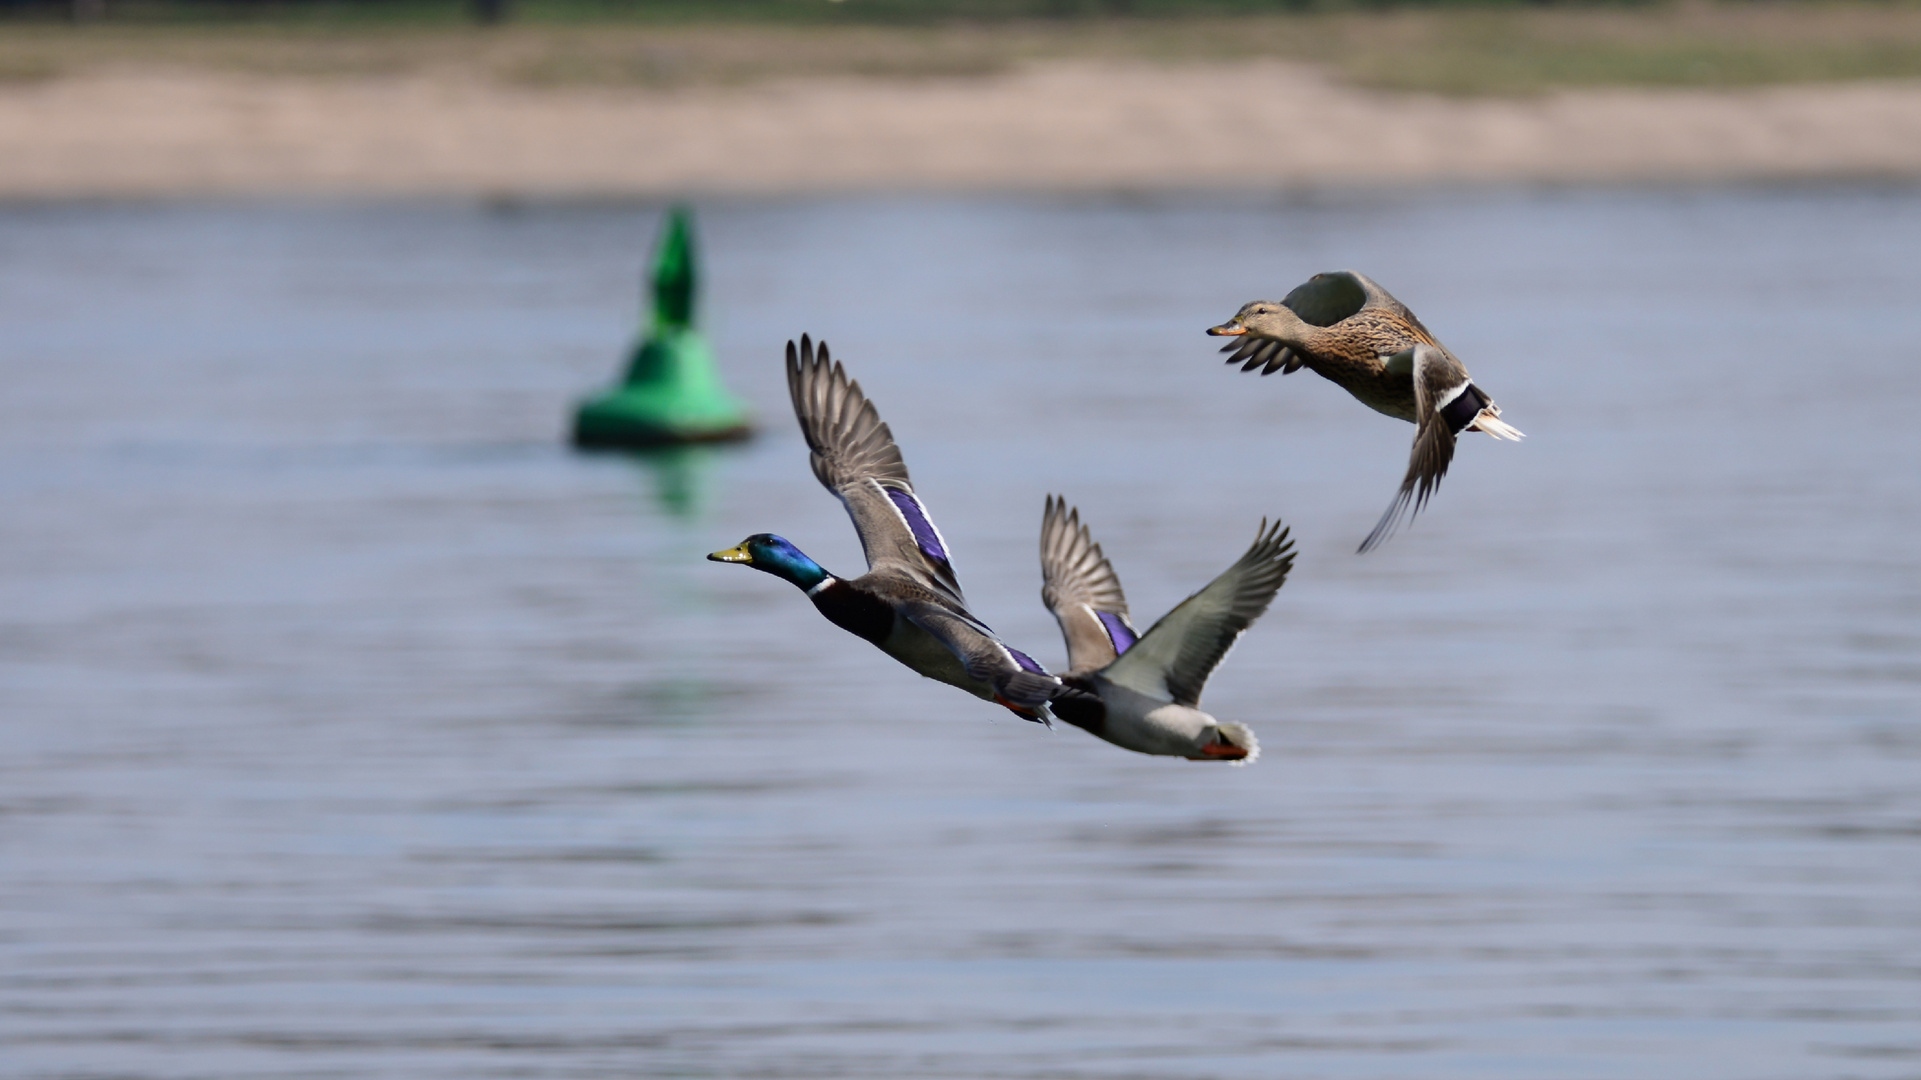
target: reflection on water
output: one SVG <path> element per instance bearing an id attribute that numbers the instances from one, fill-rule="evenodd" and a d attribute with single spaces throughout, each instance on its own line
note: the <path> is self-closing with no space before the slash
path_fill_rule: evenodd
<path id="1" fill-rule="evenodd" d="M 771 421 L 787 415 L 779 345 L 804 329 L 832 340 L 890 421 L 982 616 L 1044 662 L 1062 653 L 1038 597 L 1035 539 L 1047 491 L 1080 504 L 1145 614 L 1160 613 L 1235 557 L 1261 514 L 1286 515 L 1302 547 L 1293 581 L 1208 687 L 1210 710 L 1257 727 L 1267 755 L 1246 770 L 1133 757 L 1069 729 L 1048 733 L 909 673 L 823 622 L 788 585 L 700 558 L 754 531 L 780 531 L 835 570 L 859 567 L 858 543 L 785 423 L 748 446 L 624 459 L 565 449 L 566 410 L 631 332 L 631 278 L 655 227 L 654 208 L 560 207 L 501 216 L 460 207 L 16 208 L 0 212 L 0 707 L 0 1053 L 18 1076 L 1543 1077 L 1912 1077 L 1921 1067 L 1921 511 L 1916 381 L 1921 197 L 1904 191 L 1468 195 L 1347 202 L 889 202 L 707 207 L 716 342 L 733 384 Z M 1531 437 L 1518 447 L 1471 439 L 1428 514 L 1374 556 L 1350 554 L 1401 476 L 1409 434 L 1309 375 L 1260 379 L 1221 367 L 1202 331 L 1248 300 L 1338 265 L 1365 269 L 1417 309 Z"/>
<path id="2" fill-rule="evenodd" d="M 697 517 L 705 502 L 704 497 L 713 469 L 715 456 L 725 451 L 715 446 L 698 444 L 639 449 L 625 452 L 650 478 L 654 501 L 660 510 L 676 518 L 689 519 Z"/>

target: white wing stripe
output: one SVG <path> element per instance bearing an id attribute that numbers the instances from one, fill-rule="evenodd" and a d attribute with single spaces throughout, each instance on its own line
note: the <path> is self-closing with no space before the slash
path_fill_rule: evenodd
<path id="1" fill-rule="evenodd" d="M 1431 411 L 1438 413 L 1456 400 L 1467 388 L 1469 384 L 1464 382 L 1458 385 L 1437 400 Z"/>

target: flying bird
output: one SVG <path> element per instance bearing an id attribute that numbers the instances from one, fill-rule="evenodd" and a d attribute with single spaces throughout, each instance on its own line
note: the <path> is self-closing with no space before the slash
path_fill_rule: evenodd
<path id="1" fill-rule="evenodd" d="M 787 342 L 787 376 L 794 408 L 811 454 L 811 466 L 818 480 L 845 505 L 861 542 L 869 570 L 849 580 L 831 574 L 787 540 L 769 532 L 749 536 L 737 546 L 707 555 L 709 560 L 749 566 L 788 581 L 802 589 L 828 621 L 872 643 L 917 673 L 998 703 L 1026 719 L 1047 724 L 1052 716 L 1048 701 L 1062 690 L 1061 682 L 1026 655 L 1006 645 L 967 608 L 944 541 L 915 492 L 891 431 L 840 363 L 832 362 L 824 340 L 817 349 L 805 334 L 798 345 Z"/>
<path id="2" fill-rule="evenodd" d="M 1043 578 L 1042 599 L 1059 623 L 1067 646 L 1069 671 L 1060 677 L 1069 690 L 1053 702 L 1057 717 L 1115 745 L 1146 754 L 1245 763 L 1256 760 L 1260 749 L 1254 733 L 1244 724 L 1220 721 L 1199 709 L 1203 684 L 1243 632 L 1264 613 L 1292 567 L 1293 547 L 1283 524 L 1262 522 L 1255 540 L 1237 562 L 1154 624 L 1143 636 L 1134 630 L 1119 577 L 1075 510 L 1050 494 L 1045 507 L 1040 547 Z"/>
<path id="3" fill-rule="evenodd" d="M 1501 409 L 1473 382 L 1466 369 L 1405 306 L 1370 279 L 1352 270 L 1317 274 L 1279 301 L 1255 301 L 1244 305 L 1230 321 L 1207 330 L 1208 335 L 1240 338 L 1221 349 L 1244 370 L 1288 374 L 1305 366 L 1342 387 L 1371 409 L 1417 425 L 1408 471 L 1394 500 L 1358 550 L 1371 551 L 1423 508 L 1448 470 L 1458 433 L 1478 430 L 1499 439 L 1519 440 L 1524 434 L 1500 419 Z"/>

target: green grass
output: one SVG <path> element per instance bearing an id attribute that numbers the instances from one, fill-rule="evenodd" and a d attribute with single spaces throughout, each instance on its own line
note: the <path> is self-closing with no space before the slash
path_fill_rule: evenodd
<path id="1" fill-rule="evenodd" d="M 1531 94 L 1563 88 L 1607 86 L 1729 87 L 1787 83 L 1921 77 L 1921 9 L 1904 5 L 1829 4 L 1660 8 L 1637 13 L 1613 13 L 1595 9 L 1546 12 L 1458 12 L 1444 18 L 1410 15 L 1408 32 L 1353 35 L 1336 48 L 1338 68 L 1353 82 L 1376 87 L 1460 94 Z"/>
<path id="2" fill-rule="evenodd" d="M 1253 17 L 1321 12 L 1376 11 L 1394 7 L 1477 8 L 1522 6 L 1527 0 L 506 0 L 514 22 L 537 25 L 626 24 L 744 24 L 932 26 L 958 22 L 1080 21 L 1119 18 L 1156 20 Z M 447 26 L 471 21 L 470 0 L 108 0 L 111 22 L 151 24 L 366 27 L 379 26 Z M 70 8 L 66 0 L 0 0 L 0 17 L 43 21 L 62 18 Z M 1640 0 L 1616 0 L 1629 7 Z"/>
<path id="3" fill-rule="evenodd" d="M 688 4 L 637 5 L 606 0 L 521 0 L 512 24 L 487 30 L 458 22 L 461 5 L 404 0 L 384 4 L 285 3 L 283 15 L 236 22 L 136 18 L 137 12 L 88 27 L 0 20 L 0 82 L 17 82 L 129 68 L 195 69 L 315 77 L 397 74 L 446 75 L 531 86 L 697 86 L 803 76 L 964 77 L 990 74 L 1031 62 L 1066 59 L 1179 65 L 1268 58 L 1320 64 L 1352 84 L 1386 89 L 1461 94 L 1527 95 L 1576 86 L 1738 86 L 1836 80 L 1921 77 L 1921 3 L 1908 0 L 1563 7 L 1438 5 L 1380 10 L 1323 10 L 1287 14 L 1162 18 L 1154 13 L 1193 5 L 1134 0 L 1133 17 L 944 20 L 908 25 L 877 21 L 853 6 L 903 0 L 715 0 L 698 8 L 711 17 L 694 23 L 668 17 Z M 1027 10 L 1040 0 L 952 0 L 956 11 Z M 853 9 L 843 23 L 813 9 Z M 170 4 L 152 9 L 177 15 L 192 5 Z"/>

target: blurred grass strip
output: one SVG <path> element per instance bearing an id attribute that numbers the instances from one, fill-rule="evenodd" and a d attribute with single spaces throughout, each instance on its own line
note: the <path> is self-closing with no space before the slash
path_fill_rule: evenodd
<path id="1" fill-rule="evenodd" d="M 1517 6 L 1529 0 L 505 0 L 513 21 L 540 25 L 624 22 L 662 24 L 766 23 L 808 25 L 938 25 L 958 22 L 1061 21 L 1121 18 L 1180 19 L 1288 15 L 1350 11 L 1377 11 L 1392 7 L 1466 7 Z M 388 25 L 444 25 L 470 22 L 475 9 L 472 0 L 104 0 L 112 19 L 119 22 L 351 26 Z M 61 17 L 73 9 L 72 0 L 0 0 L 0 17 Z"/>
<path id="2" fill-rule="evenodd" d="M 1744 3 L 1571 7 L 1444 4 L 1381 10 L 1324 10 L 1282 14 L 1164 18 L 1161 11 L 1237 6 L 1130 0 L 1130 17 L 933 19 L 909 26 L 886 18 L 906 0 L 716 0 L 638 5 L 607 0 L 519 0 L 508 26 L 484 30 L 457 22 L 464 6 L 409 0 L 390 3 L 285 3 L 275 19 L 260 13 L 273 4 L 244 4 L 254 19 L 205 21 L 172 17 L 192 5 L 157 5 L 169 17 L 140 18 L 135 0 L 103 22 L 82 26 L 15 18 L 0 21 L 0 84 L 120 70 L 188 69 L 312 77 L 391 75 L 446 76 L 542 87 L 599 86 L 691 87 L 804 76 L 959 77 L 986 75 L 1034 62 L 1069 60 L 1177 65 L 1268 58 L 1322 64 L 1349 83 L 1385 89 L 1468 95 L 1527 95 L 1576 86 L 1720 86 L 1921 77 L 1921 5 L 1912 2 Z M 1041 0 L 928 0 L 929 10 L 1026 12 Z M 1062 16 L 1114 10 L 1117 0 L 1060 2 Z M 794 13 L 829 8 L 853 11 L 847 16 Z"/>

